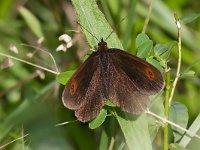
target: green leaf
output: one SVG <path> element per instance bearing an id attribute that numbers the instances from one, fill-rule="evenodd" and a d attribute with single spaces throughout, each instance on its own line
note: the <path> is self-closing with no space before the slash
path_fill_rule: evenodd
<path id="1" fill-rule="evenodd" d="M 153 112 L 162 117 L 165 117 L 164 112 L 163 98 L 162 97 L 163 92 L 161 92 L 155 95 L 151 96 L 150 97 L 151 102 L 150 111 Z M 148 118 L 149 134 L 150 132 L 151 142 L 153 142 L 154 141 L 160 128 L 162 123 L 158 122 L 158 120 L 154 117 L 149 115 Z"/>
<path id="2" fill-rule="evenodd" d="M 188 150 L 186 149 L 178 144 L 179 143 L 173 143 L 169 145 L 169 150 Z"/>
<path id="3" fill-rule="evenodd" d="M 169 120 L 175 123 L 184 128 L 188 127 L 187 126 L 188 120 L 189 119 L 188 116 L 188 111 L 186 106 L 181 103 L 177 102 L 173 103 L 172 103 L 171 107 L 170 105 Z M 180 140 L 180 139 L 184 133 L 185 132 L 173 126 L 170 128 L 172 128 L 175 142 L 179 140 Z"/>
<path id="4" fill-rule="evenodd" d="M 13 0 L 1 0 L 0 3 L 0 19 L 1 17 L 0 21 L 2 18 L 2 20 L 8 16 L 10 14 L 12 14 L 12 11 L 10 11 L 11 6 L 12 8 Z"/>
<path id="5" fill-rule="evenodd" d="M 41 107 L 41 102 L 42 96 L 46 95 L 46 98 L 50 96 L 51 94 L 50 89 L 54 89 L 53 87 L 55 86 L 55 82 L 52 82 L 47 85 L 37 94 L 33 97 L 30 97 L 30 99 L 27 99 L 25 100 L 15 109 L 7 116 L 3 123 L 0 124 L 0 142 L 8 133 L 9 135 L 10 130 L 11 130 L 15 127 L 19 125 L 23 122 L 25 122 L 32 119 L 37 115 L 39 115 L 39 113 L 41 113 L 45 111 L 45 108 Z M 40 102 L 40 103 L 38 102 L 39 100 Z"/>
<path id="6" fill-rule="evenodd" d="M 20 7 L 19 11 L 22 16 L 26 22 L 29 27 L 35 35 L 39 38 L 44 37 L 42 30 L 41 25 L 39 21 L 29 10 L 24 7 Z"/>
<path id="7" fill-rule="evenodd" d="M 149 39 L 149 38 L 146 34 L 142 33 L 138 35 L 136 39 L 137 55 L 138 57 L 142 58 L 146 58 L 147 56 L 150 52 L 153 47 L 153 41 Z"/>
<path id="8" fill-rule="evenodd" d="M 99 146 L 99 150 L 105 150 L 110 149 L 107 147 L 110 147 L 110 144 L 112 140 L 112 138 L 116 133 L 116 128 L 118 131 L 118 125 L 117 120 L 113 117 L 109 117 L 109 118 L 105 120 L 104 124 L 102 125 L 102 129 L 101 138 Z M 119 149 L 117 150 L 121 150 L 118 148 L 120 147 L 119 143 L 121 143 L 121 138 L 117 140 L 115 140 L 115 144 L 114 145 Z M 124 144 L 124 139 L 123 142 Z"/>
<path id="9" fill-rule="evenodd" d="M 103 108 L 100 112 L 98 116 L 93 120 L 89 123 L 89 128 L 92 129 L 98 128 L 105 120 L 105 119 L 107 115 L 107 110 Z"/>
<path id="10" fill-rule="evenodd" d="M 151 141 L 149 132 L 148 127 L 148 123 L 146 114 L 143 114 L 137 117 L 137 118 L 127 113 L 117 110 L 117 119 L 123 132 L 129 149 L 142 150 L 152 150 Z"/>
<path id="11" fill-rule="evenodd" d="M 106 105 L 112 107 L 116 107 L 116 105 L 115 105 L 109 100 L 107 100 L 105 104 Z"/>
<path id="12" fill-rule="evenodd" d="M 169 35 L 173 37 L 173 38 L 177 38 L 177 28 L 175 23 L 174 22 L 174 18 L 173 14 L 169 8 L 164 1 L 156 0 L 155 1 L 151 14 L 151 22 L 154 23 L 161 28 L 164 32 L 160 32 L 162 36 L 165 31 L 168 35 L 168 36 L 165 35 L 164 37 L 169 37 Z M 181 36 L 182 40 L 187 47 L 192 51 L 196 51 L 198 55 L 199 49 L 199 38 L 196 38 L 195 36 L 190 30 L 187 26 L 182 26 L 181 29 L 183 31 Z M 146 5 L 145 7 L 142 3 L 139 3 L 136 8 L 138 14 L 139 14 L 145 18 L 147 13 L 148 13 L 148 9 L 146 9 Z M 152 31 L 149 32 L 157 32 L 157 29 L 151 28 Z M 159 36 L 158 38 L 159 35 L 157 34 L 155 35 L 158 40 Z M 187 57 L 189 56 L 185 56 L 185 60 Z M 196 56 L 195 58 L 197 58 Z"/>
<path id="13" fill-rule="evenodd" d="M 167 46 L 163 44 L 159 43 L 155 45 L 154 49 L 154 53 L 159 56 L 160 55 L 167 51 L 168 50 L 168 46 Z"/>
<path id="14" fill-rule="evenodd" d="M 144 43 L 150 40 L 148 36 L 144 33 L 141 33 L 137 35 L 136 40 L 136 48 L 137 48 Z"/>
<path id="15" fill-rule="evenodd" d="M 94 38 L 97 37 L 98 39 L 102 38 L 106 39 L 105 38 L 110 34 L 112 30 L 102 13 L 98 8 L 95 0 L 72 0 L 72 3 L 75 9 L 80 24 L 85 28 L 89 31 L 87 31 L 83 29 L 84 34 L 86 37 L 89 43 L 93 48 L 97 45 L 98 41 Z M 134 148 L 138 150 L 150 150 L 152 149 L 150 137 L 148 131 L 148 127 L 146 119 L 142 114 L 138 119 L 134 121 L 126 120 L 127 119 L 122 117 L 116 113 L 116 117 L 119 123 L 126 140 L 127 146 L 128 144 L 129 149 L 132 149 L 134 143 Z M 114 33 L 107 39 L 108 47 L 114 47 L 118 48 L 123 49 L 121 44 L 119 40 L 116 35 Z M 95 36 L 91 36 L 90 32 Z"/>
<path id="16" fill-rule="evenodd" d="M 195 77 L 195 71 L 191 70 L 188 70 L 188 71 L 181 74 L 181 78 L 194 77 Z"/>
<path id="17" fill-rule="evenodd" d="M 171 42 L 169 42 L 171 43 L 167 45 L 159 43 L 155 45 L 154 50 L 155 55 L 163 60 L 167 60 L 170 55 L 171 52 L 175 45 L 177 45 L 177 42 L 173 42 L 175 41 Z"/>
<path id="18" fill-rule="evenodd" d="M 197 19 L 200 15 L 200 13 L 193 13 L 189 14 L 185 16 L 182 18 L 181 17 L 181 21 L 185 24 L 191 23 L 193 21 Z"/>
<path id="19" fill-rule="evenodd" d="M 133 31 L 134 28 L 131 27 L 134 25 L 135 14 L 136 14 L 135 12 L 138 1 L 139 0 L 134 0 L 130 1 L 130 8 L 128 14 L 130 15 L 127 15 L 127 22 L 126 26 L 125 35 L 123 41 L 123 45 L 126 50 L 128 47 L 129 42 L 131 42 L 132 38 L 131 38 Z"/>
<path id="20" fill-rule="evenodd" d="M 175 41 L 170 42 L 167 46 L 166 44 L 167 47 L 167 50 L 161 54 L 160 53 L 160 58 L 164 60 L 167 60 L 169 57 L 171 53 L 171 52 L 173 49 L 177 44 L 177 42 Z"/>
<path id="21" fill-rule="evenodd" d="M 104 150 L 108 149 L 109 137 L 104 128 L 102 130 L 100 143 L 99 148 L 99 150 Z"/>
<path id="22" fill-rule="evenodd" d="M 197 139 L 194 137 L 189 136 L 191 135 L 185 134 L 179 143 L 179 144 L 185 148 L 189 145 L 190 149 L 195 149 L 195 147 L 200 147 L 200 144 L 199 139 Z M 195 120 L 194 120 L 192 124 L 189 128 L 188 130 L 193 133 L 195 134 L 199 134 L 200 132 L 200 114 L 198 114 L 198 115 Z"/>
<path id="23" fill-rule="evenodd" d="M 158 69 L 160 72 L 163 72 L 163 69 L 160 63 L 161 62 L 159 62 L 152 57 L 150 57 L 146 59 L 147 61 L 148 62 Z"/>
<path id="24" fill-rule="evenodd" d="M 200 59 L 197 60 L 191 64 L 184 70 L 182 74 L 184 74 L 190 71 L 190 69 L 191 71 L 193 67 L 199 65 L 200 63 Z"/>
<path id="25" fill-rule="evenodd" d="M 61 84 L 66 85 L 67 82 L 70 78 L 74 72 L 74 69 L 73 71 L 69 71 L 63 72 L 56 76 L 57 83 L 58 82 Z"/>
<path id="26" fill-rule="evenodd" d="M 153 47 L 153 42 L 151 41 L 146 41 L 148 42 L 144 42 L 141 46 L 138 47 L 137 52 L 137 56 L 141 58 L 146 58 L 150 52 Z"/>
<path id="27" fill-rule="evenodd" d="M 85 28 L 83 29 L 82 27 L 82 30 L 88 41 L 90 46 L 93 48 L 97 47 L 98 43 L 99 42 L 101 38 L 106 39 L 111 32 L 113 31 L 112 29 L 106 20 L 102 12 L 99 10 L 95 0 L 72 0 L 72 3 L 75 9 L 79 23 Z M 111 35 L 106 41 L 108 45 L 108 47 L 115 47 L 121 49 L 123 49 L 121 44 L 115 33 L 112 33 Z"/>

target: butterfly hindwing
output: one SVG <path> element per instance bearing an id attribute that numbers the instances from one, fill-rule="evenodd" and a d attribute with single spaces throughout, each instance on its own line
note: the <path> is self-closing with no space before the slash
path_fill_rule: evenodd
<path id="1" fill-rule="evenodd" d="M 103 92 L 103 87 L 104 89 L 102 82 L 102 76 L 100 71 L 100 67 L 99 66 L 93 75 L 93 76 L 88 87 L 84 98 L 85 98 L 84 104 L 79 108 L 76 111 L 75 109 L 75 114 L 78 119 L 79 120 L 83 122 L 89 121 L 90 120 L 94 118 L 98 115 L 104 104 L 106 100 L 106 99 Z"/>

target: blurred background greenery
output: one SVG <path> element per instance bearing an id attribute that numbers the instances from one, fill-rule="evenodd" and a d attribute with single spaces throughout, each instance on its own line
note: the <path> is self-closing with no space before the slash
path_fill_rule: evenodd
<path id="1" fill-rule="evenodd" d="M 14 61 L 9 63 L 7 58 L 0 55 L 0 63 L 1 67 L 0 74 L 0 145 L 1 146 L 24 135 L 29 134 L 25 137 L 1 149 L 50 149 L 54 150 L 61 149 L 99 149 L 102 127 L 93 130 L 89 129 L 87 125 L 76 121 L 73 111 L 66 109 L 63 105 L 61 99 L 61 94 L 64 86 L 58 84 L 55 79 L 57 75 L 47 72 L 43 72 L 46 78 L 42 78 L 38 74 L 37 68 L 18 61 Z M 89 52 L 89 47 L 76 21 L 76 16 L 70 1 L 66 0 L 0 0 L 0 53 L 5 53 L 30 62 L 55 70 L 55 66 L 52 60 L 48 54 L 33 48 L 21 45 L 25 43 L 50 52 L 54 57 L 60 72 L 71 70 L 75 70 L 83 61 L 84 56 Z M 200 21 L 198 17 L 200 14 L 200 1 L 196 0 L 162 0 L 154 0 L 152 4 L 152 11 L 149 23 L 146 32 L 151 39 L 156 43 L 161 43 L 166 44 L 177 39 L 177 33 L 173 13 L 175 12 L 183 19 L 182 38 L 182 63 L 183 61 L 181 72 L 183 72 L 190 67 L 188 74 L 195 72 L 195 76 L 190 75 L 182 77 L 178 84 L 175 95 L 173 100 L 182 102 L 187 106 L 189 114 L 189 127 L 200 112 L 200 79 L 199 81 L 200 61 Z M 125 49 L 133 54 L 136 52 L 135 47 L 135 39 L 137 34 L 141 33 L 148 13 L 149 5 L 149 0 L 134 1 L 128 0 L 98 0 L 98 5 L 111 25 L 116 31 Z M 62 43 L 57 38 L 65 32 L 72 37 L 73 45 L 65 52 L 56 52 L 56 48 Z M 117 141 L 122 134 L 113 117 L 108 117 L 104 125 L 116 136 Z M 178 53 L 176 47 L 172 52 L 169 61 L 169 65 L 172 70 L 172 76 L 174 76 L 176 70 Z M 163 147 L 160 141 L 162 134 L 158 134 L 155 144 L 158 149 Z M 66 121 L 71 121 L 67 125 L 61 126 L 54 126 L 57 124 Z M 9 49 L 14 45 L 18 48 L 18 53 L 15 53 Z M 128 19 L 119 24 L 119 23 L 126 15 Z M 43 37 L 45 39 L 41 44 L 37 41 Z M 26 56 L 30 53 L 34 55 L 32 58 Z M 196 147 L 195 143 L 188 148 Z M 115 143 L 115 147 L 120 146 Z M 136 6 L 136 11 L 133 7 Z M 126 149 L 126 146 L 122 148 Z"/>

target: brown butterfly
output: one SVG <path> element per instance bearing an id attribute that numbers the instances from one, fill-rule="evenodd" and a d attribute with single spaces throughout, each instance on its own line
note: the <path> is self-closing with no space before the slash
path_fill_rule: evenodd
<path id="1" fill-rule="evenodd" d="M 112 101 L 116 106 L 120 107 L 123 111 L 128 112 L 135 114 L 139 114 L 143 112 L 147 109 L 149 102 L 149 96 L 154 94 L 160 91 L 163 87 L 164 83 L 162 75 L 155 67 L 142 59 L 132 55 L 126 52 L 119 49 L 113 48 L 108 48 L 106 43 L 102 38 L 98 45 L 98 50 L 92 53 L 89 57 L 78 69 L 73 75 L 66 85 L 63 93 L 62 98 L 64 106 L 70 109 L 75 110 L 75 114 L 78 119 L 83 122 L 86 122 L 96 117 L 108 99 Z"/>

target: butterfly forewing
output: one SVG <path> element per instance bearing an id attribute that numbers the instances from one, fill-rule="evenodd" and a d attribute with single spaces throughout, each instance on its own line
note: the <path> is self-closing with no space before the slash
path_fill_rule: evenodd
<path id="1" fill-rule="evenodd" d="M 106 100 L 105 95 L 104 97 L 103 90 L 104 88 L 102 84 L 102 77 L 99 65 L 99 56 L 98 52 L 94 52 L 79 68 L 74 74 L 68 82 L 65 87 L 63 94 L 63 102 L 64 104 L 67 108 L 75 110 L 75 114 L 78 119 L 79 120 L 83 122 L 89 121 L 97 116 L 102 108 Z"/>
<path id="2" fill-rule="evenodd" d="M 164 84 L 162 75 L 158 69 L 157 69 L 152 65 L 143 60 L 124 51 L 117 49 L 109 49 L 109 52 L 112 59 L 114 65 L 120 68 L 134 84 L 136 89 L 141 93 L 145 95 L 152 95 L 156 93 L 162 89 Z"/>
<path id="3" fill-rule="evenodd" d="M 142 94 L 139 89 L 138 89 L 134 83 L 121 68 L 117 67 L 117 63 L 116 65 L 114 60 L 113 62 L 110 62 L 110 93 L 109 98 L 115 105 L 119 107 L 124 111 L 136 114 L 139 114 L 143 112 L 147 107 L 149 103 L 149 99 L 147 95 Z"/>
<path id="4" fill-rule="evenodd" d="M 63 102 L 66 107 L 70 109 L 78 109 L 82 105 L 85 103 L 86 99 L 85 97 L 88 87 L 89 86 L 94 73 L 97 70 L 98 66 L 98 57 L 97 53 L 93 53 L 79 68 L 74 74 L 68 82 L 65 87 L 62 97 Z"/>
<path id="5" fill-rule="evenodd" d="M 140 114 L 148 107 L 149 101 L 148 96 L 156 93 L 162 89 L 164 82 L 161 73 L 155 67 L 141 59 L 126 52 L 121 50 L 112 48 L 110 49 L 107 48 L 107 44 L 102 39 L 98 46 L 98 51 L 93 53 L 79 68 L 71 78 L 66 85 L 64 90 L 62 99 L 64 104 L 67 108 L 75 110 L 75 114 L 78 119 L 83 122 L 89 121 L 97 116 L 105 103 L 106 100 L 109 99 L 117 106 L 121 108 L 124 111 L 136 114 Z"/>
<path id="6" fill-rule="evenodd" d="M 127 112 L 130 112 L 135 114 L 139 114 L 143 112 L 147 109 L 149 102 L 149 98 L 148 96 L 156 93 L 162 89 L 163 85 L 163 79 L 161 73 L 155 67 L 141 59 L 126 52 L 118 49 L 109 49 L 110 63 L 110 96 L 109 96 L 112 102 L 118 106 L 123 110 Z"/>

